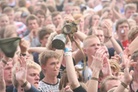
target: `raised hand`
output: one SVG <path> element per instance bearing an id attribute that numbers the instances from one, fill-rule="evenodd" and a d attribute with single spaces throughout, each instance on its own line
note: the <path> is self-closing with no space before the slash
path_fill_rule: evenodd
<path id="1" fill-rule="evenodd" d="M 26 67 L 26 61 L 25 57 L 20 56 L 22 57 L 19 59 L 20 65 L 21 66 L 16 68 L 16 74 L 15 72 L 16 79 L 19 83 L 19 85 L 23 85 L 26 81 L 26 70 L 27 72 Z"/>
<path id="2" fill-rule="evenodd" d="M 103 21 L 103 25 L 106 27 L 107 31 L 104 35 L 106 36 L 104 37 L 112 37 L 112 21 L 109 19 L 107 19 Z"/>
<path id="3" fill-rule="evenodd" d="M 23 39 L 22 39 L 19 44 L 22 55 L 23 53 L 24 55 L 27 51 L 30 45 L 31 44 L 27 41 Z"/>

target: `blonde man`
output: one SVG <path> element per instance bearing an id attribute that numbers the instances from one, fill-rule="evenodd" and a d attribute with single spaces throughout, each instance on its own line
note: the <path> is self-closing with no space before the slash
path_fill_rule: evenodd
<path id="1" fill-rule="evenodd" d="M 14 87 L 14 91 L 17 90 L 17 92 L 20 92 L 22 90 L 24 92 L 23 90 L 27 90 L 24 88 L 29 87 L 28 89 L 30 90 L 31 88 L 35 88 L 37 91 L 39 80 L 39 76 L 41 69 L 41 68 L 38 64 L 33 61 L 29 61 L 25 62 L 27 61 L 24 62 L 22 58 L 22 62 L 25 63 L 26 63 L 26 68 L 24 67 L 26 69 L 21 68 L 23 67 L 23 64 L 16 63 L 13 68 L 12 73 L 13 78 L 12 76 L 12 78 L 13 84 L 15 88 Z M 23 84 L 21 86 L 20 83 L 21 83 L 18 77 L 20 77 L 18 76 L 22 77 Z M 19 73 L 20 70 L 24 73 L 26 74 Z M 25 79 L 23 78 L 25 77 L 21 75 L 26 75 Z M 30 85 L 32 86 L 27 86 Z"/>
<path id="2" fill-rule="evenodd" d="M 124 14 L 127 19 L 131 17 L 130 16 L 134 14 L 135 12 L 136 14 L 137 9 L 136 5 L 131 3 L 130 4 L 126 4 L 125 7 L 125 14 Z"/>

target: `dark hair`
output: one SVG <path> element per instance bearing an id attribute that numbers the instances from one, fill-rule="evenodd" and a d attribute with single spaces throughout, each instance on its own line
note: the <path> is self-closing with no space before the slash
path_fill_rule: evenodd
<path id="1" fill-rule="evenodd" d="M 45 28 L 47 27 L 42 27 L 39 32 L 38 34 L 39 38 L 39 40 L 42 40 L 45 35 L 50 34 L 54 31 L 50 29 Z"/>
<path id="2" fill-rule="evenodd" d="M 122 18 L 124 19 L 119 19 L 116 24 L 116 30 L 118 30 L 119 25 L 123 23 L 127 23 L 129 25 L 128 21 L 126 20 L 128 19 Z M 130 29 L 130 26 L 129 27 Z"/>
<path id="3" fill-rule="evenodd" d="M 36 16 L 32 14 L 33 15 L 29 15 L 26 20 L 26 25 L 28 25 L 28 21 L 31 20 L 37 20 L 38 25 L 40 25 L 40 21 L 39 20 Z"/>
<path id="4" fill-rule="evenodd" d="M 39 10 L 38 10 L 33 13 L 37 16 L 37 14 L 43 15 L 45 19 L 46 17 L 46 16 L 44 12 L 45 11 Z"/>
<path id="5" fill-rule="evenodd" d="M 56 11 L 52 13 L 52 19 L 56 16 L 60 14 L 60 12 Z"/>
<path id="6" fill-rule="evenodd" d="M 18 3 L 19 7 L 26 7 L 26 0 L 19 0 Z"/>

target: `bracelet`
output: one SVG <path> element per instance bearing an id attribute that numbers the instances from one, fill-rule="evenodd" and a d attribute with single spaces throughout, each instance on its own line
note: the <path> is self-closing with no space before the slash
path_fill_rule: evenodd
<path id="1" fill-rule="evenodd" d="M 29 83 L 27 81 L 23 83 L 24 84 L 20 86 L 22 87 L 27 87 L 25 86 Z"/>
<path id="2" fill-rule="evenodd" d="M 112 36 L 103 36 L 106 38 L 111 39 Z"/>
<path id="3" fill-rule="evenodd" d="M 71 52 L 73 50 L 70 48 L 66 48 L 65 47 L 64 52 Z"/>
<path id="4" fill-rule="evenodd" d="M 21 53 L 20 56 L 26 56 L 26 54 Z"/>
<path id="5" fill-rule="evenodd" d="M 98 78 L 94 77 L 93 77 L 90 79 L 98 81 Z"/>
<path id="6" fill-rule="evenodd" d="M 125 88 L 127 88 L 127 84 L 126 84 L 123 82 L 121 82 L 121 85 Z"/>
<path id="7" fill-rule="evenodd" d="M 64 56 L 72 56 L 72 52 L 66 52 L 65 51 Z"/>

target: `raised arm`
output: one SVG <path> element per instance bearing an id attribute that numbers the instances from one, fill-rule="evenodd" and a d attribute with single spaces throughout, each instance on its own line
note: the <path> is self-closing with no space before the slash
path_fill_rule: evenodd
<path id="1" fill-rule="evenodd" d="M 73 89 L 74 90 L 79 89 L 77 88 L 81 87 L 77 77 L 77 76 L 73 62 L 72 57 L 72 52 L 68 51 L 66 52 L 64 52 L 64 57 L 66 61 L 66 66 L 67 74 L 69 82 L 69 83 Z M 86 90 L 82 88 L 80 89 L 82 90 L 78 92 L 86 92 Z M 68 46 L 71 47 L 71 44 Z M 76 92 L 75 90 L 74 92 Z M 70 41 L 70 43 L 71 43 L 71 42 Z"/>
<path id="2" fill-rule="evenodd" d="M 111 20 L 105 20 L 103 24 L 104 24 L 107 29 L 108 32 L 107 33 L 105 36 L 105 39 L 110 40 L 115 50 L 118 54 L 122 53 L 123 51 L 121 47 L 117 42 L 115 38 L 113 37 L 112 24 L 110 21 Z"/>
<path id="3" fill-rule="evenodd" d="M 21 66 L 16 68 L 15 76 L 17 77 L 15 77 L 19 84 L 19 86 L 21 86 L 24 90 L 26 92 L 41 92 L 39 91 L 34 87 L 31 85 L 32 84 L 28 82 L 26 78 L 27 74 L 26 76 L 27 72 L 26 61 L 25 57 L 21 56 L 21 58 L 19 59 L 20 65 Z"/>
<path id="4" fill-rule="evenodd" d="M 103 49 L 99 49 L 98 51 L 97 49 L 96 55 L 91 57 L 93 57 L 93 59 L 92 63 L 90 67 L 92 71 L 92 76 L 91 81 L 90 79 L 87 83 L 88 88 L 88 92 L 97 92 L 98 91 L 98 87 L 99 75 L 101 68 L 102 70 L 103 64 L 104 54 L 105 50 Z"/>
<path id="5" fill-rule="evenodd" d="M 0 92 L 5 92 L 6 88 L 6 86 L 4 78 L 4 69 L 5 63 L 2 61 L 0 61 Z"/>
<path id="6" fill-rule="evenodd" d="M 125 89 L 129 87 L 128 86 L 132 80 L 132 72 L 133 71 L 129 72 L 130 61 L 126 56 L 125 60 L 125 64 L 124 75 L 123 80 L 122 78 L 120 85 L 112 92 L 124 92 Z"/>

